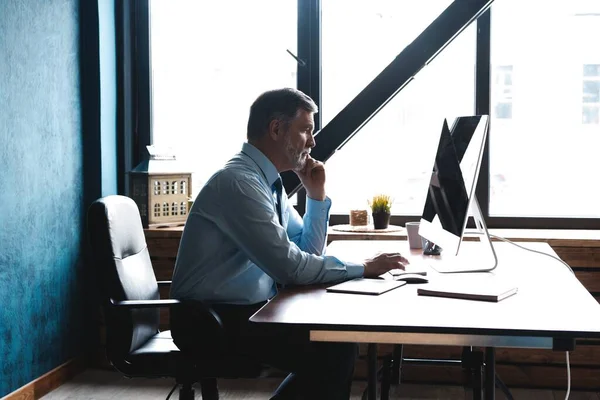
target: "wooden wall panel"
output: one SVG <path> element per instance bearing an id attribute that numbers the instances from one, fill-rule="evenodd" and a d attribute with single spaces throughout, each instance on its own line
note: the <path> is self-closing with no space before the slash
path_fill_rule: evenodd
<path id="1" fill-rule="evenodd" d="M 596 293 L 600 293 L 600 271 L 587 271 L 575 270 L 575 275 L 583 285 L 589 292 L 594 294 Z"/>
<path id="2" fill-rule="evenodd" d="M 560 258 L 569 264 L 573 268 L 579 267 L 586 268 L 600 268 L 600 248 L 596 247 L 553 247 L 554 250 Z"/>
<path id="3" fill-rule="evenodd" d="M 508 365 L 497 364 L 497 373 L 501 380 L 510 388 L 520 387 L 527 388 L 565 389 L 567 385 L 567 374 L 566 367 L 546 366 Z M 412 383 L 466 384 L 462 368 L 453 366 L 439 366 L 412 365 L 403 367 L 402 374 L 402 382 Z M 600 377 L 597 369 L 575 367 L 571 369 L 571 390 L 578 390 L 595 391 L 600 389 Z M 366 366 L 357 364 L 357 372 L 366 371 Z M 365 364 L 364 359 L 359 362 Z"/>
<path id="4" fill-rule="evenodd" d="M 180 239 L 164 238 L 153 238 L 151 239 L 147 239 L 147 245 L 151 258 L 175 258 L 177 254 Z"/>
<path id="5" fill-rule="evenodd" d="M 175 258 L 151 258 L 155 274 L 157 280 L 171 280 L 173 271 L 175 264 Z"/>
<path id="6" fill-rule="evenodd" d="M 515 364 L 542 364 L 565 365 L 565 353 L 561 351 L 530 349 L 523 349 L 501 348 L 496 350 L 496 359 L 498 363 Z M 459 360 L 461 356 L 462 347 L 452 346 L 434 346 L 406 345 L 403 349 L 403 355 L 405 358 L 444 359 L 450 359 Z M 600 360 L 600 345 L 584 345 L 578 344 L 573 352 L 570 353 L 570 364 L 580 366 L 595 366 L 599 364 Z M 379 354 L 391 354 L 392 346 L 385 346 L 381 345 Z M 366 354 L 366 348 L 363 350 L 361 345 L 361 354 Z"/>
<path id="7" fill-rule="evenodd" d="M 567 380 L 567 370 L 564 362 L 565 352 L 555 352 L 557 356 L 563 360 L 563 364 L 547 364 L 507 363 L 501 360 L 497 360 L 497 373 L 506 385 L 511 388 L 519 387 L 528 388 L 565 389 Z M 467 381 L 465 374 L 460 364 L 452 365 L 422 365 L 411 363 L 403 363 L 401 377 L 403 383 L 420 383 L 466 385 Z M 572 359 L 571 368 L 572 389 L 594 391 L 600 389 L 600 370 L 595 366 L 578 366 Z M 367 379 L 367 366 L 366 355 L 361 355 L 355 366 L 354 379 Z M 377 360 L 380 368 L 384 362 L 381 357 Z M 514 355 L 519 354 L 522 350 L 513 350 Z"/>

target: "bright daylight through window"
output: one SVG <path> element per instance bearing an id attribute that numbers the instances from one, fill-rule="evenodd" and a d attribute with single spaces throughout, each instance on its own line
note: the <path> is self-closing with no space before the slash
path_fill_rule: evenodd
<path id="1" fill-rule="evenodd" d="M 215 1 L 179 0 L 150 0 L 153 127 L 153 145 L 173 147 L 178 158 L 194 172 L 192 194 L 196 195 L 207 179 L 240 149 L 246 138 L 246 127 L 250 105 L 262 91 L 282 87 L 296 87 L 297 63 L 285 50 L 297 54 L 297 1 L 264 0 L 256 1 L 224 0 Z"/>
<path id="2" fill-rule="evenodd" d="M 472 24 L 425 68 L 341 149 L 328 162 L 328 192 L 333 200 L 332 213 L 347 214 L 350 209 L 367 207 L 367 200 L 379 192 L 393 196 L 392 214 L 421 215 L 431 173 L 431 169 L 444 119 L 474 113 L 475 24 Z M 322 11 L 323 73 L 323 125 L 328 122 L 376 76 L 450 4 L 451 0 L 436 0 L 427 2 L 387 1 L 353 2 L 324 1 Z"/>
<path id="3" fill-rule="evenodd" d="M 491 9 L 491 41 L 489 217 L 600 217 L 600 193 L 595 184 L 595 157 L 600 140 L 600 0 L 540 1 L 496 0 Z M 280 87 L 296 87 L 298 63 L 285 50 L 297 54 L 297 0 L 225 0 L 209 2 L 193 0 L 150 0 L 151 36 L 153 144 L 173 147 L 178 157 L 193 170 L 193 196 L 211 175 L 239 150 L 245 138 L 249 106 L 262 91 Z M 327 162 L 329 194 L 333 201 L 332 214 L 348 215 L 349 209 L 367 208 L 367 199 L 382 192 L 394 197 L 393 215 L 420 215 L 443 120 L 475 113 L 476 22 L 472 24 L 426 67 L 351 140 Z M 453 0 L 402 1 L 396 0 L 349 1 L 323 0 L 321 41 L 322 124 L 327 124 L 448 6 Z"/>
<path id="4" fill-rule="evenodd" d="M 600 192 L 596 184 L 597 152 L 600 147 L 600 44 L 600 2 L 587 0 L 542 2 L 538 1 L 498 0 L 492 5 L 491 58 L 492 72 L 490 144 L 490 216 L 586 217 L 600 217 Z"/>

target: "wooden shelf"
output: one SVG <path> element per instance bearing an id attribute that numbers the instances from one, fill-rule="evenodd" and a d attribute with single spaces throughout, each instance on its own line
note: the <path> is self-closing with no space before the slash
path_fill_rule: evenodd
<path id="1" fill-rule="evenodd" d="M 548 243 L 552 246 L 569 247 L 600 247 L 600 230 L 567 230 L 533 229 L 490 229 L 490 234 L 505 238 L 514 241 L 526 242 L 529 241 L 543 241 Z M 380 233 L 368 233 L 338 232 L 329 227 L 328 232 L 328 241 L 341 240 L 406 240 L 406 233 L 404 229 L 398 232 Z M 146 238 L 161 238 L 180 239 L 183 230 L 183 226 L 178 227 L 150 228 L 145 230 Z"/>
<path id="2" fill-rule="evenodd" d="M 178 226 L 176 227 L 171 227 L 151 228 L 147 228 L 144 230 L 147 239 L 152 238 L 152 239 L 157 238 L 171 238 L 180 239 L 183 231 L 184 226 Z"/>

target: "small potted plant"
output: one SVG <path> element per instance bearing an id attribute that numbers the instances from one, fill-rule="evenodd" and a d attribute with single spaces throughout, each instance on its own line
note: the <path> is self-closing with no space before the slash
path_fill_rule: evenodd
<path id="1" fill-rule="evenodd" d="M 369 202 L 372 213 L 374 228 L 377 229 L 385 229 L 388 227 L 391 214 L 391 208 L 392 200 L 389 195 L 380 194 L 374 196 Z"/>

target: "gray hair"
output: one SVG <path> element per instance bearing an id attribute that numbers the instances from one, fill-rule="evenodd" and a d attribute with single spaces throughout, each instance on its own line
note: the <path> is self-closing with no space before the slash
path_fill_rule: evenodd
<path id="1" fill-rule="evenodd" d="M 284 88 L 268 91 L 263 93 L 255 100 L 250 109 L 250 113 L 247 128 L 247 137 L 249 141 L 261 138 L 267 131 L 272 120 L 280 120 L 286 130 L 291 122 L 297 115 L 300 109 L 314 113 L 318 113 L 318 107 L 311 98 L 299 90 L 291 88 Z"/>

